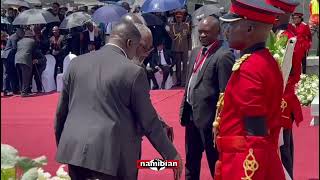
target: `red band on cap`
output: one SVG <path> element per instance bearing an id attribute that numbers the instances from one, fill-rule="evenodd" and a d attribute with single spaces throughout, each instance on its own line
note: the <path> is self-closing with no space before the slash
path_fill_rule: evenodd
<path id="1" fill-rule="evenodd" d="M 290 5 L 285 3 L 278 0 L 266 0 L 267 3 L 279 8 L 284 11 L 286 12 L 293 13 L 295 11 L 296 5 Z"/>
<path id="2" fill-rule="evenodd" d="M 263 11 L 254 11 L 250 9 L 241 7 L 234 4 L 232 4 L 230 8 L 230 10 L 231 12 L 247 18 L 248 19 L 252 20 L 269 24 L 274 24 L 276 17 L 275 15 L 267 14 L 261 12 Z"/>

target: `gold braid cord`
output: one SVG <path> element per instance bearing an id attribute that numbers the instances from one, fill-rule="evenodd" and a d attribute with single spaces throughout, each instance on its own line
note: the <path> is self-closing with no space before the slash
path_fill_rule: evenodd
<path id="1" fill-rule="evenodd" d="M 240 67 L 242 63 L 248 59 L 251 55 L 252 54 L 244 54 L 240 59 L 236 60 L 236 61 L 232 68 L 232 71 L 236 71 L 239 70 Z"/>
<path id="2" fill-rule="evenodd" d="M 259 166 L 258 162 L 257 162 L 253 153 L 253 149 L 249 149 L 249 153 L 246 157 L 246 158 L 243 163 L 244 173 L 245 173 L 245 177 L 241 178 L 243 180 L 252 180 L 253 175 L 254 177 L 255 171 L 257 171 L 259 167 Z"/>
<path id="3" fill-rule="evenodd" d="M 173 33 L 175 37 L 174 40 L 175 40 L 179 39 L 178 40 L 179 45 L 182 41 L 182 37 L 181 33 L 176 33 L 175 26 L 173 23 Z"/>
<path id="4" fill-rule="evenodd" d="M 282 98 L 281 106 L 282 114 L 284 112 L 287 107 L 287 102 L 283 99 Z M 283 118 L 290 119 L 289 117 L 282 115 Z"/>
<path id="5" fill-rule="evenodd" d="M 215 143 L 219 128 L 220 121 L 221 117 L 220 119 L 220 114 L 224 104 L 224 93 L 220 93 L 218 102 L 217 103 L 216 108 L 215 121 L 213 123 L 213 128 L 215 129 L 214 133 L 215 131 L 214 136 L 214 146 L 215 148 Z"/>

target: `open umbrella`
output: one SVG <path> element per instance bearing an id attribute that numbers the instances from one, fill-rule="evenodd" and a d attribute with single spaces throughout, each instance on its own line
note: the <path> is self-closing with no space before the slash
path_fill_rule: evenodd
<path id="1" fill-rule="evenodd" d="M 60 21 L 58 17 L 57 16 L 53 16 L 49 11 L 38 9 L 31 9 L 24 11 L 17 16 L 13 22 L 13 25 L 26 25 L 43 24 L 47 24 L 53 22 L 58 22 Z"/>
<path id="2" fill-rule="evenodd" d="M 145 1 L 142 6 L 142 12 L 163 12 L 172 10 L 182 8 L 184 6 L 181 2 L 181 0 L 145 0 Z"/>
<path id="3" fill-rule="evenodd" d="M 157 16 L 151 13 L 146 13 L 142 14 L 142 16 L 146 22 L 147 26 L 156 26 L 160 25 L 158 26 L 164 25 L 164 22 Z"/>
<path id="4" fill-rule="evenodd" d="M 88 14 L 84 12 L 75 12 L 66 17 L 61 23 L 59 28 L 62 29 L 70 29 L 76 27 L 82 26 L 87 22 L 91 20 L 91 16 Z"/>
<path id="5" fill-rule="evenodd" d="M 1 18 L 1 24 L 12 24 L 6 19 L 8 18 L 2 17 Z"/>
<path id="6" fill-rule="evenodd" d="M 193 25 L 197 25 L 200 20 L 211 15 L 218 17 L 222 16 L 222 14 L 224 10 L 224 8 L 219 6 L 220 5 L 211 4 L 207 4 L 209 5 L 205 5 L 199 8 L 192 14 L 193 20 Z"/>
<path id="7" fill-rule="evenodd" d="M 116 22 L 120 20 L 123 15 L 127 14 L 127 10 L 120 6 L 116 5 L 106 5 L 96 10 L 94 14 L 93 13 L 92 18 L 95 22 L 100 23 L 102 23 L 107 24 L 111 22 Z"/>
<path id="8" fill-rule="evenodd" d="M 8 6 L 9 6 L 22 7 L 20 6 L 30 8 L 30 4 L 28 2 L 21 0 L 6 0 L 1 4 Z"/>

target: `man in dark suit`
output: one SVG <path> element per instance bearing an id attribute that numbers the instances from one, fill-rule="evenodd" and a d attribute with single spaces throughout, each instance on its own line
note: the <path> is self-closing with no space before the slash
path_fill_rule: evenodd
<path id="1" fill-rule="evenodd" d="M 86 54 L 87 53 L 94 50 L 99 50 L 102 44 L 101 34 L 99 30 L 97 30 L 96 26 L 95 28 L 92 22 L 87 22 L 86 26 L 87 28 L 87 30 L 83 32 L 83 39 L 82 44 L 83 50 Z"/>
<path id="2" fill-rule="evenodd" d="M 204 150 L 206 153 L 209 166 L 212 177 L 214 177 L 215 162 L 218 160 L 218 153 L 213 144 L 212 129 L 212 124 L 215 116 L 216 106 L 220 93 L 224 91 L 232 71 L 232 67 L 234 63 L 234 58 L 231 50 L 222 46 L 222 42 L 217 39 L 220 32 L 220 27 L 219 20 L 213 16 L 209 16 L 202 20 L 199 25 L 199 37 L 202 47 L 198 47 L 192 50 L 190 60 L 190 64 L 185 92 L 180 112 L 181 124 L 186 127 L 186 131 L 185 135 L 186 141 L 186 180 L 195 180 L 199 179 L 202 154 Z"/>
<path id="3" fill-rule="evenodd" d="M 153 145 L 164 159 L 180 159 L 179 155 L 162 128 L 161 123 L 150 101 L 148 83 L 144 70 L 129 60 L 136 56 L 136 52 L 141 36 L 137 28 L 131 23 L 124 23 L 122 22 L 114 27 L 108 43 L 105 47 L 97 51 L 77 57 L 70 64 L 63 79 L 63 87 L 56 115 L 55 134 L 58 147 L 57 154 L 57 161 L 65 164 L 69 164 L 69 173 L 73 180 L 84 179 L 102 179 L 107 180 L 111 179 L 128 180 L 133 180 L 137 179 L 137 174 L 136 161 L 140 159 L 141 151 L 141 144 L 142 136 L 146 135 Z M 179 178 L 182 168 L 174 169 L 175 175 Z"/>
<path id="4" fill-rule="evenodd" d="M 19 90 L 18 80 L 16 67 L 15 66 L 15 56 L 17 49 L 17 42 L 24 36 L 24 32 L 23 29 L 19 28 L 16 32 L 10 36 L 7 42 L 6 46 L 1 55 L 1 58 L 3 62 L 4 68 L 4 96 L 11 95 L 13 95 L 11 93 L 17 94 Z"/>
<path id="5" fill-rule="evenodd" d="M 172 75 L 173 71 L 172 68 L 175 64 L 173 61 L 172 55 L 171 55 L 170 51 L 165 49 L 164 47 L 164 43 L 162 42 L 161 42 L 157 45 L 157 49 L 153 52 L 152 59 L 150 63 L 151 68 L 154 69 L 154 70 L 151 75 L 151 79 L 153 82 L 155 90 L 156 89 L 160 88 L 159 87 L 154 75 L 154 73 L 158 72 L 159 70 L 163 75 L 163 79 L 161 85 L 161 89 L 165 89 L 165 84 L 170 74 Z"/>

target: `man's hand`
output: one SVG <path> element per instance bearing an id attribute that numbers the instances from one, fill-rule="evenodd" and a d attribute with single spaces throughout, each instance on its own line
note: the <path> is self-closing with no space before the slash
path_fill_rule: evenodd
<path id="1" fill-rule="evenodd" d="M 38 62 L 37 58 L 36 60 L 35 58 L 33 61 L 33 64 L 37 64 Z"/>
<path id="2" fill-rule="evenodd" d="M 178 166 L 178 167 L 173 169 L 174 175 L 174 180 L 179 180 L 181 177 L 183 169 L 183 163 L 180 155 L 178 153 L 174 160 L 178 160 L 179 161 Z"/>

